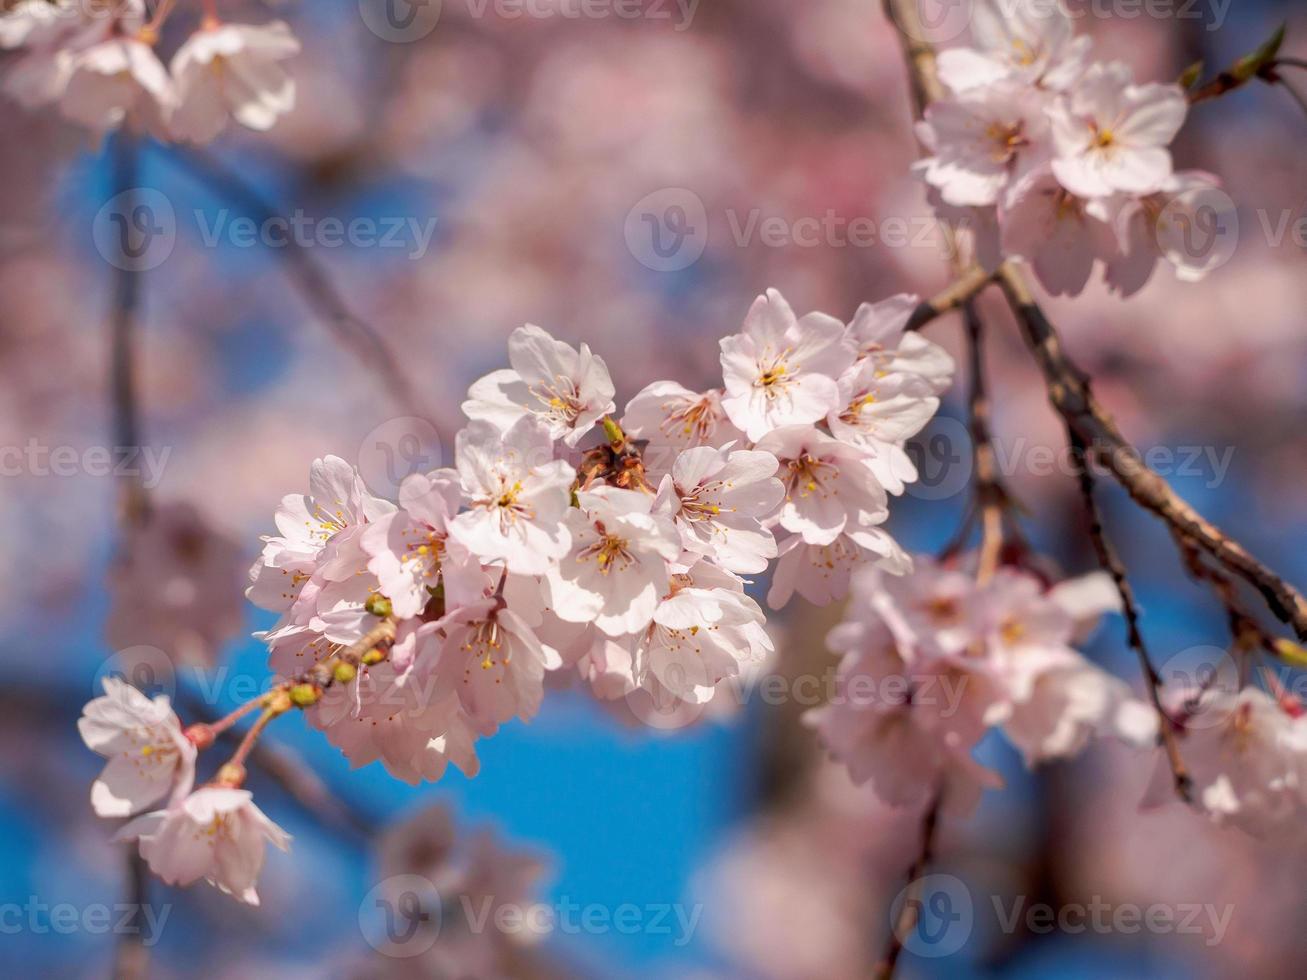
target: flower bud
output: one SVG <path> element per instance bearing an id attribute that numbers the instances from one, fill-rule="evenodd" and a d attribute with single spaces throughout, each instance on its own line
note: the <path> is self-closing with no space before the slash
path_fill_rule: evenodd
<path id="1" fill-rule="evenodd" d="M 375 593 L 368 597 L 365 603 L 365 609 L 369 614 L 379 617 L 389 617 L 393 612 L 393 608 L 390 600 L 382 595 Z"/>
<path id="2" fill-rule="evenodd" d="M 205 750 L 213 744 L 215 737 L 212 727 L 204 723 L 197 723 L 189 726 L 184 730 L 183 735 L 199 750 Z"/>
<path id="3" fill-rule="evenodd" d="M 361 663 L 369 666 L 384 662 L 386 655 L 380 648 L 374 648 L 362 656 Z"/>
<path id="4" fill-rule="evenodd" d="M 354 680 L 357 675 L 357 669 L 353 664 L 342 662 L 336 664 L 333 671 L 333 675 L 336 682 L 343 683 L 348 683 Z"/>
<path id="5" fill-rule="evenodd" d="M 321 691 L 316 685 L 304 683 L 292 686 L 288 692 L 289 699 L 296 707 L 307 708 L 317 703 L 321 695 Z"/>
<path id="6" fill-rule="evenodd" d="M 238 763 L 228 762 L 220 768 L 215 778 L 215 784 L 231 788 L 238 788 L 243 785 L 246 777 L 246 772 L 243 766 Z"/>

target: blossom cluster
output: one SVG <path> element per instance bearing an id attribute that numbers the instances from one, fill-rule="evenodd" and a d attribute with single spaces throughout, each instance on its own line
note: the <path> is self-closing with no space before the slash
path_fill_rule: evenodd
<path id="1" fill-rule="evenodd" d="M 613 419 L 615 390 L 604 361 L 584 344 L 576 349 L 532 325 L 517 329 L 508 342 L 510 366 L 472 384 L 464 409 L 470 422 L 455 438 L 454 466 L 407 477 L 394 503 L 372 495 L 354 468 L 336 457 L 314 463 L 308 495 L 286 496 L 251 580 L 250 600 L 283 616 L 264 637 L 276 672 L 291 679 L 364 639 L 384 621 L 394 622 L 393 639 L 378 662 L 364 664 L 350 689 L 331 690 L 309 716 L 356 765 L 379 760 L 394 776 L 411 782 L 439 778 L 449 762 L 475 773 L 474 743 L 514 717 L 528 721 L 540 708 L 547 673 L 572 670 L 604 701 L 649 696 L 662 706 L 707 704 L 723 682 L 765 659 L 772 649 L 763 611 L 746 590 L 745 576 L 762 573 L 779 557 L 771 603 L 782 605 L 796 588 L 817 601 L 839 596 L 851 565 L 861 561 L 906 570 L 907 557 L 884 529 L 889 498 L 916 475 L 901 445 L 933 415 L 952 364 L 939 347 L 901 330 L 915 301 L 906 296 L 861 310 L 850 325 L 818 313 L 798 318 L 778 291 L 758 298 L 739 333 L 721 340 L 724 387 L 696 393 L 667 380 L 653 383 L 633 397 L 619 423 Z"/>
<path id="2" fill-rule="evenodd" d="M 140 839 L 143 856 L 165 880 L 187 883 L 202 877 L 250 903 L 266 840 L 285 847 L 288 838 L 252 804 L 241 765 L 259 726 L 212 782 L 193 792 L 195 753 L 246 711 L 263 708 L 261 724 L 297 706 L 356 767 L 378 761 L 395 777 L 413 784 L 440 778 L 451 762 L 470 776 L 479 769 L 475 743 L 514 718 L 529 721 L 541 707 L 547 676 L 578 678 L 603 702 L 654 703 L 660 712 L 708 705 L 727 681 L 759 667 L 774 649 L 761 606 L 747 593 L 748 579 L 777 565 L 768 603 L 778 608 L 797 591 L 816 603 L 841 598 L 858 564 L 904 574 L 912 562 L 884 528 L 891 498 L 918 477 L 903 444 L 930 420 L 953 369 L 943 349 L 905 329 L 918 300 L 905 295 L 859 309 L 849 325 L 818 312 L 799 317 L 774 289 L 756 300 L 739 332 L 720 341 L 723 387 L 697 393 L 667 380 L 648 385 L 615 420 L 615 388 L 602 357 L 528 324 L 509 337 L 509 365 L 473 383 L 463 407 L 469 422 L 455 437 L 453 466 L 407 476 L 393 501 L 374 495 L 353 465 L 332 455 L 312 463 L 307 493 L 285 495 L 251 574 L 247 598 L 281 618 L 262 634 L 277 679 L 272 691 L 217 723 L 183 728 L 164 698 L 152 701 L 115 680 L 87 707 L 82 729 L 89 746 L 110 758 L 92 797 L 101 816 L 130 816 L 166 798 L 165 807 L 130 822 L 122 836 Z"/>
<path id="3" fill-rule="evenodd" d="M 1185 120 L 1189 101 L 1179 84 L 1136 84 L 1130 68 L 1121 62 L 1090 62 L 1090 38 L 1075 36 L 1072 18 L 1058 0 L 983 1 L 972 12 L 973 45 L 945 50 L 939 54 L 939 76 L 949 94 L 927 107 L 918 135 L 932 155 L 917 165 L 942 216 L 972 231 L 977 261 L 988 267 L 1009 256 L 1029 261 L 1044 287 L 1054 294 L 1079 295 L 1098 264 L 1110 289 L 1128 297 L 1144 287 L 1161 257 L 1171 262 L 1182 281 L 1200 280 L 1224 257 L 1218 244 L 1232 209 L 1216 178 L 1200 171 L 1175 171 L 1170 147 Z"/>
<path id="4" fill-rule="evenodd" d="M 257 25 L 224 23 L 210 12 L 175 51 L 166 67 L 158 52 L 161 28 L 174 5 L 164 2 L 151 18 L 144 0 L 21 0 L 0 17 L 0 49 L 19 52 L 3 78 L 4 90 L 27 108 L 56 106 L 64 117 L 100 135 L 126 124 L 165 140 L 210 141 L 222 132 L 230 119 L 253 130 L 267 130 L 295 105 L 295 84 L 279 63 L 299 52 L 299 43 L 283 21 Z"/>
<path id="5" fill-rule="evenodd" d="M 920 806 L 940 794 L 951 807 L 968 808 L 983 787 L 997 784 L 997 776 L 974 761 L 971 752 L 988 729 L 998 727 L 1030 765 L 1075 754 L 1094 736 L 1111 735 L 1142 749 L 1155 743 L 1158 721 L 1153 708 L 1133 697 L 1127 684 L 1093 664 L 1075 648 L 1102 614 L 1117 609 L 1120 600 L 1109 576 L 1098 572 L 1048 587 L 1036 574 L 1005 565 L 985 582 L 969 571 L 917 555 L 913 573 L 893 578 L 872 567 L 857 572 L 845 620 L 831 631 L 827 645 L 840 656 L 836 698 L 806 716 L 830 752 L 847 766 L 856 783 L 869 783 L 879 798 L 895 806 Z"/>

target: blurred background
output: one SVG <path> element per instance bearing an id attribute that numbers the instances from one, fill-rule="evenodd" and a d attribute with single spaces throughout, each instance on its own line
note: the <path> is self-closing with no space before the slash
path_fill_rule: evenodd
<path id="1" fill-rule="evenodd" d="M 232 132 L 202 153 L 142 144 L 135 182 L 173 222 L 142 275 L 137 352 L 146 475 L 159 508 L 179 503 L 178 527 L 212 527 L 201 572 L 205 617 L 162 631 L 124 602 L 141 570 L 115 563 L 117 484 L 100 459 L 112 445 L 108 326 L 116 271 L 96 247 L 116 190 L 112 150 L 58 119 L 0 102 L 0 445 L 5 448 L 0 555 L 0 732 L 0 948 L 8 976 L 107 976 L 116 937 L 81 913 L 126 901 L 122 850 L 86 803 L 99 760 L 76 737 L 75 718 L 125 648 L 147 646 L 212 668 L 179 667 L 164 680 L 179 702 L 228 711 L 267 679 L 264 649 L 248 635 L 272 620 L 244 602 L 228 571 L 254 559 L 281 495 L 304 490 L 311 459 L 331 452 L 356 462 L 379 494 L 450 446 L 468 384 L 506 361 L 506 336 L 527 321 L 606 357 L 622 404 L 649 381 L 670 377 L 695 389 L 718 382 L 717 337 L 735 331 L 755 294 L 774 285 L 797 307 L 849 318 L 860 302 L 947 285 L 947 264 L 910 164 L 915 152 L 899 45 L 874 0 L 650 0 L 585 8 L 573 3 L 446 0 L 398 29 L 371 0 L 291 2 L 222 8 L 230 20 L 286 19 L 300 39 L 297 109 L 266 137 Z M 665 732 L 603 710 L 583 693 L 556 691 L 532 726 L 513 725 L 480 745 L 482 774 L 410 789 L 373 766 L 357 772 L 298 716 L 273 729 L 274 763 L 321 781 L 295 794 L 261 768 L 251 778 L 262 807 L 296 837 L 292 854 L 270 853 L 255 911 L 202 886 L 176 891 L 151 881 L 150 902 L 169 911 L 151 951 L 153 976 L 865 977 L 882 948 L 892 901 L 914 850 L 919 816 L 888 811 L 824 759 L 796 704 L 749 695 L 731 716 Z M 1255 85 L 1196 109 L 1176 149 L 1178 166 L 1219 173 L 1239 209 L 1240 233 L 1230 261 L 1199 285 L 1183 285 L 1163 266 L 1140 296 L 1123 303 L 1095 284 L 1081 299 L 1046 305 L 1123 428 L 1191 502 L 1294 582 L 1307 581 L 1307 254 L 1307 120 L 1282 92 Z M 965 944 L 945 957 L 905 956 L 902 976 L 1299 977 L 1307 967 L 1305 848 L 1215 829 L 1177 807 L 1141 814 L 1137 807 L 1155 760 L 1106 745 L 1032 775 L 998 738 L 981 755 L 1008 780 L 969 821 L 943 825 L 934 867 L 963 882 L 975 914 Z M 443 804 L 461 832 L 492 827 L 504 849 L 541 855 L 548 865 L 535 893 L 548 906 L 605 909 L 607 926 L 548 930 L 520 964 L 458 970 L 377 950 L 373 889 L 389 872 L 375 846 L 386 827 Z M 1033 541 L 1070 573 L 1093 567 L 1069 470 L 1039 462 L 1063 444 L 1037 375 L 997 296 L 987 298 L 996 432 Z M 1249 0 L 1149 6 L 1073 3 L 1099 57 L 1127 60 L 1142 80 L 1171 80 L 1195 60 L 1225 66 L 1290 19 L 1286 53 L 1307 56 L 1307 17 L 1298 3 Z M 1186 579 L 1164 530 L 1111 490 L 1107 515 L 1140 590 L 1149 641 L 1163 663 L 1227 641 L 1223 613 Z M 915 448 L 924 478 L 895 508 L 889 529 L 911 550 L 939 550 L 965 510 L 969 456 L 957 390 Z M 1004 929 L 1000 910 L 1026 901 L 1230 909 L 1221 932 Z M 823 635 L 839 614 L 796 603 L 774 622 L 782 677 L 829 664 Z M 1090 655 L 1138 683 L 1117 619 L 1098 632 Z M 245 232 L 271 211 L 300 220 L 302 249 Z M 406 385 L 389 379 L 360 323 L 386 340 Z M 960 325 L 944 319 L 928 335 L 956 352 Z M 631 929 L 611 921 L 625 904 L 642 910 Z M 50 920 L 54 905 L 79 910 L 68 929 Z"/>

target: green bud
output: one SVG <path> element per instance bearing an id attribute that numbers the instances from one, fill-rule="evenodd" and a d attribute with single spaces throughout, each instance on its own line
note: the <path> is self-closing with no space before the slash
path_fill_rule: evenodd
<path id="1" fill-rule="evenodd" d="M 1235 64 L 1230 73 L 1232 77 L 1242 84 L 1254 78 L 1274 60 L 1278 53 L 1286 35 L 1286 25 L 1281 25 L 1271 38 L 1253 53 L 1241 59 Z"/>
<path id="2" fill-rule="evenodd" d="M 362 656 L 361 663 L 369 666 L 384 662 L 386 654 L 378 648 L 374 648 Z"/>
<path id="3" fill-rule="evenodd" d="M 357 669 L 353 664 L 341 662 L 335 665 L 333 672 L 335 681 L 344 684 L 348 683 L 354 680 L 357 675 Z"/>
<path id="4" fill-rule="evenodd" d="M 312 684 L 298 684 L 291 687 L 288 692 L 289 697 L 292 703 L 301 708 L 309 707 L 317 703 L 321 696 L 321 690 Z"/>
<path id="5" fill-rule="evenodd" d="M 1179 86 L 1186 90 L 1194 87 L 1198 82 L 1202 74 L 1204 67 L 1204 62 L 1200 60 L 1190 65 L 1181 75 L 1178 81 Z"/>
<path id="6" fill-rule="evenodd" d="M 377 593 L 372 593 L 365 602 L 365 610 L 371 615 L 384 618 L 393 614 L 393 608 L 390 600 L 384 596 Z"/>

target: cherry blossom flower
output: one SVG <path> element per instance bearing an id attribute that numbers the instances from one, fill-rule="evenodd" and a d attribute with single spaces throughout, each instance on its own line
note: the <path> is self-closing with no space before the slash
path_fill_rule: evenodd
<path id="1" fill-rule="evenodd" d="M 606 487 L 576 493 L 580 508 L 570 511 L 565 521 L 573 539 L 570 553 L 546 575 L 551 603 L 559 618 L 574 622 L 592 622 L 609 637 L 634 634 L 648 626 L 660 598 L 668 593 L 670 585 L 669 563 L 681 554 L 680 536 L 671 518 L 652 511 L 653 498 L 646 493 Z"/>
<path id="2" fill-rule="evenodd" d="M 1109 196 L 1114 193 L 1151 194 L 1162 189 L 1172 174 L 1172 159 L 1168 148 L 1184 122 L 1188 105 L 1183 91 L 1175 84 L 1135 85 L 1129 68 L 1118 62 L 1093 65 L 1065 98 L 1048 108 L 1057 155 L 1052 162 L 1053 173 L 1068 191 L 1085 198 Z"/>
<path id="3" fill-rule="evenodd" d="M 777 553 L 774 535 L 761 523 L 772 515 L 784 497 L 784 487 L 774 476 L 779 464 L 775 457 L 765 452 L 703 446 L 682 452 L 660 488 L 655 510 L 663 500 L 670 506 L 684 550 L 708 557 L 725 570 L 746 574 L 763 572 Z"/>
<path id="4" fill-rule="evenodd" d="M 558 669 L 563 664 L 556 651 L 541 644 L 526 623 L 497 598 L 492 597 L 457 609 L 432 626 L 419 630 L 419 657 L 424 656 L 423 648 L 439 647 L 433 658 L 435 675 L 445 689 L 455 690 L 471 724 L 480 734 L 493 734 L 501 724 L 515 717 L 527 721 L 537 713 L 543 696 L 544 671 Z"/>
<path id="5" fill-rule="evenodd" d="M 553 459 L 553 441 L 544 423 L 534 416 L 523 416 L 502 433 L 490 422 L 474 420 L 456 438 L 457 469 L 471 508 L 451 521 L 451 537 L 484 561 L 503 560 L 510 571 L 522 574 L 543 574 L 552 562 L 568 552 L 571 540 L 561 520 L 568 508 L 570 487 L 575 478 L 575 469 L 565 461 Z"/>
<path id="6" fill-rule="evenodd" d="M 308 495 L 294 494 L 284 497 L 274 516 L 279 535 L 264 537 L 264 551 L 250 572 L 251 584 L 245 595 L 258 606 L 275 611 L 288 611 L 315 571 L 331 581 L 352 577 L 368 561 L 360 540 L 364 525 L 395 512 L 395 505 L 371 494 L 355 468 L 339 457 L 329 456 L 312 462 Z"/>
<path id="7" fill-rule="evenodd" d="M 168 120 L 176 104 L 176 94 L 171 76 L 150 45 L 135 37 L 120 36 L 102 41 L 84 49 L 74 56 L 60 102 L 61 110 L 68 118 L 102 134 L 123 124 L 130 116 L 150 132 L 166 134 Z"/>
<path id="8" fill-rule="evenodd" d="M 1085 63 L 1092 41 L 1087 37 L 1075 37 L 1073 23 L 1065 7 L 1056 0 L 981 0 L 971 10 L 972 45 L 941 51 L 938 57 L 939 76 L 945 85 L 957 92 L 1004 82 L 1012 82 L 1059 91 L 1069 88 L 1085 70 Z"/>
<path id="9" fill-rule="evenodd" d="M 1117 259 L 1119 252 L 1112 211 L 1106 199 L 1083 199 L 1065 189 L 1057 180 L 1050 169 L 1044 169 L 1030 175 L 1014 188 L 1001 208 L 1002 244 L 1005 254 L 1028 260 L 1044 288 L 1054 295 L 1079 295 L 1087 285 L 1096 262 L 1108 267 Z"/>
<path id="10" fill-rule="evenodd" d="M 816 545 L 831 544 L 847 529 L 850 533 L 880 525 L 889 516 L 886 493 L 874 476 L 863 451 L 829 436 L 810 426 L 788 426 L 774 431 L 757 443 L 758 450 L 770 453 L 780 461 L 785 494 L 778 519 L 782 527 L 801 536 L 806 543 Z"/>
<path id="11" fill-rule="evenodd" d="M 1204 693 L 1200 706 L 1189 705 L 1179 746 L 1192 782 L 1193 799 L 1214 823 L 1233 825 L 1256 837 L 1270 837 L 1300 829 L 1306 804 L 1307 722 L 1287 712 L 1277 700 L 1259 688 L 1246 687 L 1236 692 L 1215 688 Z M 1166 760 L 1161 760 L 1143 804 L 1149 808 L 1174 799 L 1173 782 Z"/>
<path id="12" fill-rule="evenodd" d="M 94 810 L 100 817 L 123 817 L 137 813 L 171 794 L 175 799 L 189 793 L 194 776 L 196 749 L 184 734 L 167 696 L 160 695 L 151 699 L 119 678 L 106 676 L 103 683 L 105 695 L 88 702 L 78 723 L 79 731 L 87 746 L 109 760 L 92 786 L 91 799 Z"/>
<path id="13" fill-rule="evenodd" d="M 627 405 L 620 424 L 629 437 L 647 442 L 643 457 L 648 471 L 659 476 L 668 472 L 676 455 L 685 450 L 702 446 L 721 447 L 732 442 L 742 442 L 745 435 L 729 421 L 722 403 L 722 392 L 719 388 L 700 393 L 692 391 L 673 381 L 659 381 L 646 386 Z"/>
<path id="14" fill-rule="evenodd" d="M 1221 191 L 1219 178 L 1196 170 L 1173 174 L 1158 193 L 1125 199 L 1117 212 L 1116 227 L 1122 251 L 1108 266 L 1106 279 L 1109 287 L 1127 297 L 1135 294 L 1149 281 L 1159 259 L 1165 259 L 1174 267 L 1177 278 L 1185 282 L 1199 282 L 1230 257 L 1223 245 L 1232 244 L 1237 228 L 1237 213 L 1230 198 Z"/>
<path id="15" fill-rule="evenodd" d="M 871 562 L 883 567 L 892 574 L 904 574 L 912 569 L 912 560 L 886 532 L 878 527 L 856 531 L 856 539 L 847 534 L 842 534 L 829 544 L 819 545 L 809 544 L 797 533 L 780 542 L 778 560 L 767 599 L 768 605 L 775 610 L 784 607 L 796 592 L 814 605 L 823 606 L 844 598 L 849 592 L 851 576 L 856 569 Z"/>
<path id="16" fill-rule="evenodd" d="M 0 16 L 0 49 L 23 51 L 5 74 L 3 87 L 22 105 L 31 108 L 57 102 L 66 90 L 79 53 L 117 35 L 134 36 L 143 26 L 145 9 L 142 0 L 23 0 Z"/>
<path id="17" fill-rule="evenodd" d="M 253 803 L 252 794 L 247 790 L 214 785 L 202 787 L 169 808 L 132 819 L 114 838 L 121 841 L 139 840 L 141 854 L 153 872 L 170 885 L 188 885 L 202 878 L 246 904 L 259 905 L 259 898 L 255 887 L 264 862 L 266 841 L 285 851 L 289 848 L 290 836 L 272 821 Z"/>
<path id="18" fill-rule="evenodd" d="M 277 21 L 264 25 L 252 25 L 217 23 L 204 25 L 183 43 L 171 60 L 171 71 L 176 83 L 178 105 L 170 120 L 172 133 L 179 138 L 208 143 L 224 129 L 229 117 L 251 130 L 266 131 L 295 106 L 295 84 L 278 63 L 298 53 L 301 45 L 284 22 Z"/>
<path id="19" fill-rule="evenodd" d="M 841 408 L 831 413 L 826 420 L 830 432 L 837 439 L 863 451 L 866 464 L 882 487 L 890 493 L 901 494 L 908 483 L 918 480 L 918 471 L 904 448 L 906 441 L 923 429 L 938 410 L 939 402 L 928 382 L 916 373 L 889 374 L 877 367 L 875 358 L 863 358 L 839 379 Z"/>
<path id="20" fill-rule="evenodd" d="M 370 557 L 367 568 L 376 576 L 379 591 L 391 601 L 394 613 L 400 620 L 415 617 L 428 605 L 434 591 L 451 577 L 458 578 L 461 569 L 468 569 L 465 575 L 471 575 L 472 556 L 449 540 L 449 525 L 460 506 L 461 485 L 456 471 L 440 470 L 427 475 L 415 474 L 405 478 L 399 489 L 400 509 L 368 525 L 361 538 L 361 546 Z"/>
<path id="21" fill-rule="evenodd" d="M 773 648 L 764 626 L 765 616 L 755 602 L 744 593 L 741 581 L 705 562 L 673 577 L 670 594 L 657 605 L 651 623 L 637 641 L 633 658 L 635 686 L 648 687 L 651 678 L 673 696 L 691 704 L 706 704 L 714 697 L 718 685 L 725 679 L 739 676 L 749 663 L 762 663 Z"/>
<path id="22" fill-rule="evenodd" d="M 934 155 L 920 162 L 916 168 L 928 184 L 937 188 L 944 203 L 958 207 L 994 205 L 1005 190 L 1048 161 L 1050 153 L 1047 112 L 1048 96 L 1014 83 L 995 83 L 931 103 L 918 127 L 919 138 Z"/>
<path id="23" fill-rule="evenodd" d="M 555 339 L 540 327 L 527 325 L 514 331 L 508 342 L 511 369 L 495 371 L 473 384 L 462 407 L 469 419 L 490 421 L 501 431 L 506 431 L 525 414 L 535 416 L 546 424 L 552 438 L 562 440 L 569 446 L 576 446 L 602 416 L 615 410 L 614 387 L 603 359 L 592 353 L 585 343 L 578 349 Z"/>
<path id="24" fill-rule="evenodd" d="M 952 358 L 941 346 L 906 328 L 920 302 L 919 297 L 909 294 L 900 294 L 876 303 L 865 303 L 860 305 L 848 327 L 848 335 L 855 344 L 859 361 L 870 361 L 878 375 L 899 374 L 913 375 L 926 383 L 934 394 L 940 394 L 950 386 L 955 368 Z"/>
<path id="25" fill-rule="evenodd" d="M 722 405 L 730 421 L 754 442 L 781 425 L 816 423 L 837 406 L 838 394 L 837 377 L 853 362 L 854 354 L 842 323 L 824 314 L 812 313 L 798 319 L 781 294 L 773 289 L 757 299 L 747 315 L 742 332 L 720 341 L 726 392 Z"/>

